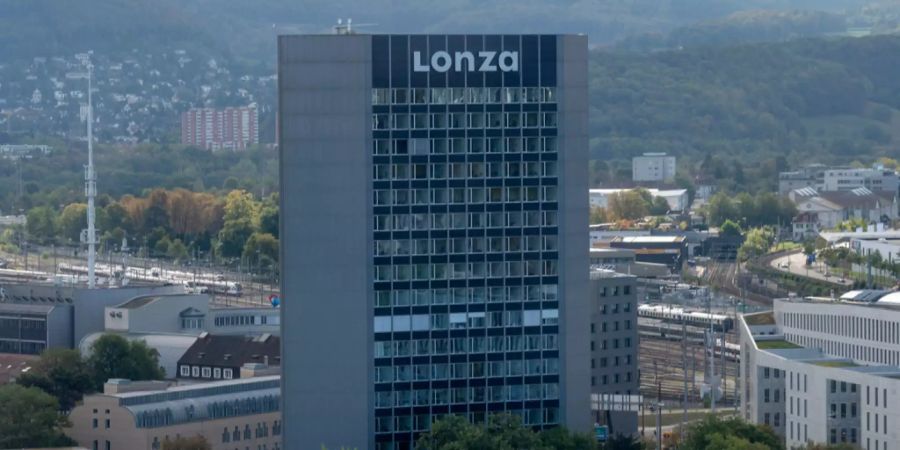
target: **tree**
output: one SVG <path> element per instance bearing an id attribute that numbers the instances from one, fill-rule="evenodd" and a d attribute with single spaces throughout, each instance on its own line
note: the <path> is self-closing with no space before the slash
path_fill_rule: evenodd
<path id="1" fill-rule="evenodd" d="M 663 197 L 657 196 L 652 199 L 651 204 L 649 208 L 649 214 L 658 216 L 667 214 L 671 210 L 668 202 Z"/>
<path id="2" fill-rule="evenodd" d="M 640 219 L 648 215 L 649 209 L 649 205 L 642 195 L 640 190 L 630 190 L 617 192 L 609 196 L 608 203 L 608 212 L 614 220 L 635 220 Z"/>
<path id="3" fill-rule="evenodd" d="M 739 258 L 743 261 L 761 256 L 767 253 L 774 243 L 774 232 L 766 228 L 754 228 L 747 232 L 744 242 L 739 249 L 738 254 Z"/>
<path id="4" fill-rule="evenodd" d="M 190 437 L 190 438 L 178 436 L 173 440 L 167 440 L 163 442 L 162 450 L 212 450 L 212 447 L 205 437 L 201 435 Z"/>
<path id="5" fill-rule="evenodd" d="M 733 237 L 742 235 L 742 231 L 740 226 L 736 223 L 730 220 L 726 220 L 722 224 L 720 228 L 720 236 L 729 236 Z"/>
<path id="6" fill-rule="evenodd" d="M 719 226 L 726 220 L 739 220 L 736 209 L 729 196 L 723 192 L 718 192 L 710 198 L 707 208 L 709 222 L 711 226 Z"/>
<path id="7" fill-rule="evenodd" d="M 248 192 L 240 190 L 233 190 L 226 196 L 224 209 L 223 226 L 219 233 L 220 255 L 228 257 L 236 257 L 241 255 L 247 241 L 255 230 L 258 222 L 259 206 Z"/>
<path id="8" fill-rule="evenodd" d="M 170 242 L 165 254 L 170 258 L 177 261 L 181 261 L 185 260 L 188 256 L 187 248 L 184 244 L 180 239 L 176 239 Z"/>
<path id="9" fill-rule="evenodd" d="M 590 206 L 590 214 L 589 223 L 593 225 L 593 224 L 597 224 L 608 223 L 609 219 L 606 209 L 594 206 Z"/>
<path id="10" fill-rule="evenodd" d="M 54 240 L 57 236 L 57 223 L 58 217 L 55 211 L 51 208 L 47 206 L 39 206 L 28 211 L 27 216 L 27 231 L 31 239 L 41 242 L 48 242 Z"/>
<path id="11" fill-rule="evenodd" d="M 40 389 L 33 387 L 26 387 L 16 384 L 8 384 L 0 387 L 0 448 L 29 448 L 67 446 L 75 445 L 74 441 L 63 435 L 61 429 L 68 424 L 65 417 L 58 413 L 59 404 L 55 398 Z"/>
<path id="12" fill-rule="evenodd" d="M 59 217 L 59 231 L 61 236 L 71 242 L 80 242 L 81 231 L 87 228 L 87 218 L 86 213 L 87 209 L 87 205 L 82 203 L 72 203 L 65 207 Z"/>
<path id="13" fill-rule="evenodd" d="M 246 242 L 242 255 L 249 263 L 254 264 L 257 268 L 261 266 L 260 261 L 265 260 L 272 262 L 278 261 L 279 251 L 279 242 L 273 235 L 266 233 L 261 233 L 257 232 L 252 234 Z"/>
<path id="14" fill-rule="evenodd" d="M 686 433 L 686 438 L 680 448 L 682 450 L 717 450 L 721 449 L 772 450 L 783 450 L 784 446 L 781 439 L 768 427 L 748 423 L 738 418 L 722 419 L 710 415 L 701 421 L 690 426 Z M 753 446 L 760 443 L 761 447 Z"/>
<path id="15" fill-rule="evenodd" d="M 533 450 L 589 450 L 595 448 L 595 444 L 588 435 L 573 434 L 563 429 L 553 429 L 538 433 L 522 425 L 520 417 L 509 414 L 496 414 L 489 417 L 486 425 L 473 425 L 462 416 L 448 416 L 434 423 L 429 431 L 423 434 L 417 442 L 416 448 L 423 450 L 461 450 L 465 449 L 496 450 L 528 449 Z"/>
<path id="16" fill-rule="evenodd" d="M 634 437 L 621 434 L 617 434 L 610 437 L 602 447 L 603 450 L 642 450 L 643 446 L 640 440 Z"/>
<path id="17" fill-rule="evenodd" d="M 45 350 L 29 372 L 21 375 L 16 382 L 22 386 L 39 388 L 58 399 L 60 411 L 69 411 L 81 400 L 84 394 L 91 392 L 94 384 L 91 372 L 79 351 L 74 349 L 56 348 Z"/>
<path id="18" fill-rule="evenodd" d="M 87 362 L 93 374 L 94 388 L 98 390 L 102 389 L 104 383 L 111 378 L 124 378 L 134 380 L 157 380 L 165 378 L 165 372 L 159 364 L 159 354 L 156 350 L 151 348 L 143 341 L 129 341 L 123 337 L 115 334 L 105 334 L 91 345 L 91 353 Z"/>

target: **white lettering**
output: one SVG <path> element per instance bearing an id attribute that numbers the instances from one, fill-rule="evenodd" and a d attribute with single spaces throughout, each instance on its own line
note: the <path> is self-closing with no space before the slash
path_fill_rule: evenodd
<path id="1" fill-rule="evenodd" d="M 413 55 L 414 63 L 414 72 L 427 72 L 431 69 L 428 65 L 422 64 L 421 57 L 421 52 L 416 51 Z"/>
<path id="2" fill-rule="evenodd" d="M 518 71 L 519 69 L 518 56 L 518 52 L 513 52 L 505 51 L 500 53 L 499 59 L 498 61 L 500 68 L 503 72 Z"/>
<path id="3" fill-rule="evenodd" d="M 452 69 L 457 72 L 472 72 L 476 71 L 483 72 L 495 72 L 499 70 L 505 72 L 515 72 L 519 70 L 519 53 L 514 51 L 505 51 L 501 52 L 491 51 L 477 51 L 477 56 L 470 51 L 455 52 L 452 56 L 448 51 L 437 51 L 431 55 L 430 60 L 424 61 L 421 52 L 415 51 L 413 55 L 413 72 L 427 72 L 431 70 L 442 73 L 447 72 Z"/>
<path id="4" fill-rule="evenodd" d="M 452 64 L 452 59 L 448 52 L 444 51 L 438 51 L 433 54 L 431 58 L 431 65 L 434 70 L 438 72 L 447 72 L 450 68 Z"/>
<path id="5" fill-rule="evenodd" d="M 479 57 L 482 58 L 482 63 L 479 69 L 480 72 L 496 72 L 497 68 L 493 61 L 495 56 L 496 56 L 496 52 L 492 51 L 479 51 Z"/>
<path id="6" fill-rule="evenodd" d="M 455 63 L 454 70 L 458 72 L 463 71 L 462 63 L 465 61 L 466 63 L 466 70 L 470 72 L 475 71 L 475 60 L 474 56 L 471 52 L 465 51 L 467 52 L 455 52 Z"/>

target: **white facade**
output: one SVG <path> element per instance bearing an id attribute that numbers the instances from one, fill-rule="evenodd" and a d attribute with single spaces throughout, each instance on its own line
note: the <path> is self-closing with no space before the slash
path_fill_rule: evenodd
<path id="1" fill-rule="evenodd" d="M 676 157 L 672 156 L 668 156 L 664 153 L 645 153 L 641 156 L 634 157 L 632 162 L 633 170 L 632 180 L 636 182 L 647 181 L 670 181 L 674 180 L 676 173 Z"/>
<path id="2" fill-rule="evenodd" d="M 846 443 L 868 450 L 891 450 L 900 448 L 900 347 L 900 306 L 890 304 L 890 294 L 881 298 L 884 302 L 855 302 L 826 299 L 788 299 L 775 301 L 774 311 L 742 316 L 740 324 L 741 336 L 741 414 L 745 419 L 770 426 L 783 437 L 788 448 L 802 446 L 809 442 L 824 443 Z"/>
<path id="3" fill-rule="evenodd" d="M 688 207 L 688 193 L 686 189 L 663 190 L 655 189 L 645 189 L 654 197 L 661 197 L 665 199 L 672 211 L 685 211 Z M 590 189 L 589 194 L 590 207 L 607 208 L 609 203 L 609 198 L 613 195 L 622 192 L 626 192 L 634 189 L 627 189 L 618 188 L 614 189 Z"/>
<path id="4" fill-rule="evenodd" d="M 896 171 L 886 169 L 879 167 L 874 168 L 846 169 L 839 169 L 827 170 L 824 172 L 823 191 L 848 191 L 860 187 L 864 187 L 874 192 L 889 192 L 894 194 L 898 193 L 898 187 L 900 184 Z"/>

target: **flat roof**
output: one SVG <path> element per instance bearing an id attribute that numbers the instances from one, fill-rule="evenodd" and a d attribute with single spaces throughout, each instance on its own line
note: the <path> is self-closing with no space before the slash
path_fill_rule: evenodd
<path id="1" fill-rule="evenodd" d="M 13 313 L 48 314 L 57 306 L 53 305 L 31 304 L 9 303 L 0 303 L 0 313 Z"/>
<path id="2" fill-rule="evenodd" d="M 683 242 L 686 238 L 683 236 L 623 236 L 619 237 L 616 237 L 615 240 L 625 243 L 676 243 Z"/>

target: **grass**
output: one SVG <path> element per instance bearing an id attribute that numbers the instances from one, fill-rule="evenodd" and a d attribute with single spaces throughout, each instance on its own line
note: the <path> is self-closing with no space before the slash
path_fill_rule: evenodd
<path id="1" fill-rule="evenodd" d="M 791 343 L 785 340 L 763 340 L 756 342 L 758 348 L 763 350 L 770 349 L 789 349 L 802 348 L 801 346 Z"/>
<path id="2" fill-rule="evenodd" d="M 846 361 L 823 361 L 819 362 L 814 362 L 813 364 L 818 366 L 831 368 L 852 367 L 857 367 L 858 365 L 852 362 Z"/>
<path id="3" fill-rule="evenodd" d="M 745 315 L 744 318 L 745 322 L 749 325 L 773 325 L 776 323 L 774 317 L 774 313 L 770 311 L 771 312 L 767 312 Z"/>
<path id="4" fill-rule="evenodd" d="M 803 244 L 795 242 L 784 241 L 777 244 L 770 249 L 769 253 L 774 253 L 793 250 L 798 249 L 803 249 Z"/>

